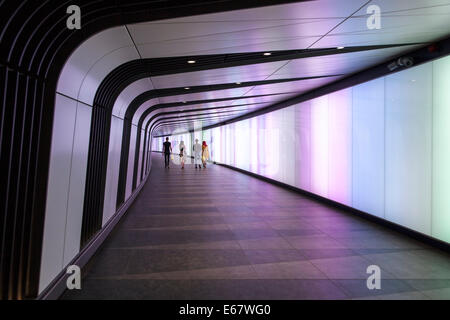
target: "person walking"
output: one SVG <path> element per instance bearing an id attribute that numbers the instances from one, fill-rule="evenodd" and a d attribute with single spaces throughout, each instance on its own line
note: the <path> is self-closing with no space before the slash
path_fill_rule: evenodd
<path id="1" fill-rule="evenodd" d="M 181 165 L 181 169 L 184 169 L 185 162 L 186 156 L 186 148 L 184 142 L 185 141 L 181 141 L 179 145 L 179 153 Z"/>
<path id="2" fill-rule="evenodd" d="M 194 155 L 194 159 L 195 169 L 197 169 L 197 165 L 200 169 L 201 167 L 201 162 L 202 146 L 198 143 L 198 139 L 195 139 L 195 143 L 193 146 Z"/>
<path id="3" fill-rule="evenodd" d="M 207 146 L 206 141 L 203 141 L 202 146 L 202 159 L 203 167 L 206 168 L 207 161 L 210 158 L 208 144 Z"/>
<path id="4" fill-rule="evenodd" d="M 163 144 L 163 152 L 165 159 L 165 168 L 169 168 L 170 161 L 170 157 L 172 150 L 171 144 L 168 137 L 166 137 L 166 141 Z"/>

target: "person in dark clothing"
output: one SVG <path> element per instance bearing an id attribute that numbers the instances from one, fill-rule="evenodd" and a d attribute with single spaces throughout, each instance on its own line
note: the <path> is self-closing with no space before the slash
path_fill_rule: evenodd
<path id="1" fill-rule="evenodd" d="M 165 159 L 165 167 L 168 168 L 169 168 L 170 160 L 170 155 L 172 151 L 171 143 L 169 142 L 169 138 L 167 137 L 165 142 L 163 144 L 163 151 Z"/>

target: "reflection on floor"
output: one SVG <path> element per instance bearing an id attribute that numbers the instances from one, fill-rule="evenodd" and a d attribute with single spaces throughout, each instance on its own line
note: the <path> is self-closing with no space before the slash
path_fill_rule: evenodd
<path id="1" fill-rule="evenodd" d="M 165 170 L 161 154 L 154 154 L 151 176 L 135 203 L 86 268 L 81 290 L 67 291 L 62 298 L 69 299 L 375 299 L 450 299 L 450 258 L 447 254 L 353 215 L 328 207 L 297 194 L 229 169 L 214 165 L 198 171 L 190 164 L 183 170 L 175 164 Z M 381 290 L 368 290 L 366 282 L 369 275 L 365 272 L 369 265 L 378 265 L 381 269 Z"/>

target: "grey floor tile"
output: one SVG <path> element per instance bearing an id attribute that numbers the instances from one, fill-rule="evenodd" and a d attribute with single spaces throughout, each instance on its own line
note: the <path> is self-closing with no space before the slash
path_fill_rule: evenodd
<path id="1" fill-rule="evenodd" d="M 288 262 L 283 262 L 260 264 L 252 265 L 258 276 L 262 279 L 328 279 L 318 268 L 308 261 L 290 261 Z"/>
<path id="2" fill-rule="evenodd" d="M 320 203 L 308 197 L 218 166 L 209 166 L 207 170 L 196 170 L 189 164 L 183 172 L 176 167 L 164 171 L 161 157 L 155 157 L 150 178 L 126 215 L 83 271 L 82 290 L 66 291 L 62 299 L 225 299 L 229 300 L 250 299 L 378 299 L 450 299 L 450 256 L 424 244 L 349 213 Z M 381 266 L 381 290 L 367 290 L 367 266 L 373 264 Z"/>
<path id="3" fill-rule="evenodd" d="M 309 260 L 320 259 L 334 258 L 341 257 L 354 256 L 359 254 L 356 251 L 348 249 L 298 249 L 302 254 L 304 256 Z"/>
<path id="4" fill-rule="evenodd" d="M 313 300 L 322 299 L 345 299 L 349 297 L 344 291 L 330 280 L 314 279 L 303 279 L 297 280 L 293 279 L 285 280 L 282 279 L 278 280 L 267 280 L 263 282 L 266 289 L 266 298 L 276 300 L 308 300 L 315 299 Z"/>
<path id="5" fill-rule="evenodd" d="M 361 297 L 378 296 L 386 295 L 391 294 L 405 294 L 411 292 L 418 291 L 409 285 L 404 281 L 396 279 L 382 279 L 380 289 L 369 289 L 367 286 L 366 279 L 349 280 L 345 280 L 334 280 L 334 283 L 344 290 L 346 294 L 353 298 Z"/>
<path id="6" fill-rule="evenodd" d="M 369 266 L 374 264 L 360 256 L 346 256 L 342 257 L 314 260 L 310 260 L 313 264 L 325 274 L 330 279 L 347 279 L 351 280 L 358 279 L 366 279 L 370 276 L 367 271 Z M 395 278 L 392 274 L 381 268 L 381 279 L 390 279 Z"/>
<path id="7" fill-rule="evenodd" d="M 156 272 L 172 271 L 213 268 L 230 266 L 249 265 L 250 263 L 247 257 L 242 250 L 222 250 L 207 249 L 203 250 L 136 250 L 134 254 L 129 259 L 126 271 L 127 274 L 140 274 Z"/>
<path id="8" fill-rule="evenodd" d="M 389 253 L 364 255 L 364 257 L 397 277 L 401 279 L 433 279 L 450 280 L 450 261 L 443 260 L 439 258 L 434 261 L 425 253 L 418 253 L 419 250 L 412 250 L 410 251 L 405 251 Z"/>
<path id="9" fill-rule="evenodd" d="M 441 288 L 443 289 L 438 289 L 422 291 L 423 294 L 433 300 L 450 300 L 450 288 Z"/>
<path id="10" fill-rule="evenodd" d="M 272 263 L 276 262 L 297 261 L 306 260 L 306 257 L 296 249 L 253 249 L 251 250 L 246 250 L 244 251 L 249 260 L 253 264 Z"/>

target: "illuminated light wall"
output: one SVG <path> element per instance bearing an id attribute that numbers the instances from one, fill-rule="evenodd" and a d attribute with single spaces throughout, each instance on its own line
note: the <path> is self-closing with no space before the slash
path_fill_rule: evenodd
<path id="1" fill-rule="evenodd" d="M 211 136 L 213 137 L 213 141 L 211 141 L 210 147 L 211 157 L 214 158 L 221 158 L 222 156 L 222 142 L 220 138 L 221 137 L 220 130 L 221 132 L 221 127 L 217 127 L 212 129 L 212 133 Z"/>
<path id="2" fill-rule="evenodd" d="M 450 74 L 450 58 L 445 58 L 433 62 L 433 146 L 432 161 L 433 173 L 432 194 L 433 198 L 432 207 L 432 220 L 431 230 L 434 237 L 450 242 L 450 198 L 449 194 L 450 186 L 450 92 L 449 88 Z"/>
<path id="3" fill-rule="evenodd" d="M 160 137 L 161 138 L 153 138 L 152 141 L 152 148 L 150 148 L 154 151 L 162 151 L 163 147 L 164 138 Z"/>
<path id="4" fill-rule="evenodd" d="M 352 104 L 346 102 L 352 101 L 352 89 L 345 89 L 329 95 L 328 116 L 328 153 L 329 157 L 328 164 L 328 197 L 333 200 L 348 205 L 352 205 L 352 112 Z"/>
<path id="5" fill-rule="evenodd" d="M 271 178 L 333 200 L 444 241 L 450 242 L 450 128 L 450 56 L 419 66 L 260 116 L 209 130 L 213 160 Z"/>
<path id="6" fill-rule="evenodd" d="M 196 143 L 190 140 L 194 137 L 189 133 L 179 133 L 181 134 L 176 134 L 169 136 L 169 142 L 171 142 L 172 150 L 173 154 L 179 154 L 180 150 L 179 149 L 180 142 L 183 141 L 186 147 L 186 154 L 189 156 L 193 155 L 192 154 L 192 150 L 193 144 L 191 143 Z M 152 150 L 155 151 L 163 151 L 163 144 L 165 141 L 166 137 L 164 136 L 165 137 L 153 138 L 152 141 Z M 174 161 L 178 161 L 178 158 L 174 158 Z"/>
<path id="7" fill-rule="evenodd" d="M 309 101 L 303 103 L 300 108 L 294 108 L 295 112 L 296 128 L 295 126 L 296 142 L 297 140 L 295 158 L 298 162 L 296 166 L 296 173 L 295 175 L 297 180 L 296 186 L 305 190 L 311 190 L 311 159 L 310 155 L 311 149 L 311 102 Z"/>
<path id="8" fill-rule="evenodd" d="M 359 210 L 370 213 L 379 217 L 384 218 L 384 191 L 385 179 L 384 168 L 385 150 L 384 145 L 385 141 L 384 104 L 384 78 L 380 78 L 354 87 L 352 89 L 352 100 L 353 104 L 352 115 L 352 206 Z"/>
<path id="9" fill-rule="evenodd" d="M 311 187 L 309 191 L 325 197 L 328 197 L 328 167 L 329 155 L 328 151 L 329 129 L 329 107 L 328 109 L 329 101 L 329 96 L 327 95 L 318 98 L 311 101 L 311 148 L 310 152 L 311 162 Z"/>
<path id="10" fill-rule="evenodd" d="M 431 193 L 432 169 L 431 165 L 432 159 L 432 64 L 425 64 L 403 72 L 394 74 L 385 78 L 385 218 L 389 220 L 429 235 L 431 231 Z"/>
<path id="11" fill-rule="evenodd" d="M 257 170 L 259 160 L 258 159 L 258 138 L 257 140 L 258 132 L 258 122 L 257 118 L 253 118 L 249 120 L 250 124 L 249 141 L 250 139 L 250 171 L 254 171 Z"/>

